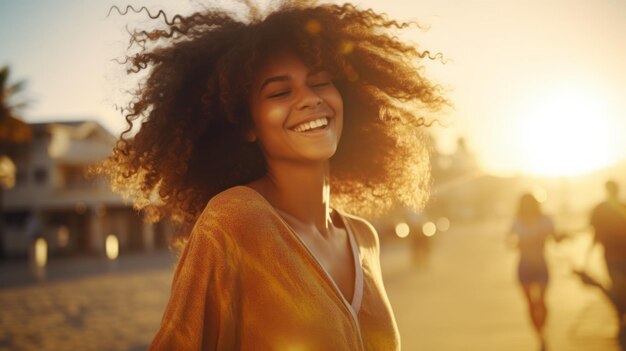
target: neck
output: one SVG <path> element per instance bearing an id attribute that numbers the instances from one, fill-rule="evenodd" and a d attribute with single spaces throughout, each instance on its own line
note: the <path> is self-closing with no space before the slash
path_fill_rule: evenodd
<path id="1" fill-rule="evenodd" d="M 282 213 L 290 225 L 311 229 L 315 228 L 321 233 L 327 233 L 331 224 L 330 213 L 329 165 L 327 161 L 322 163 L 306 164 L 283 163 L 268 165 L 267 175 L 256 182 L 255 188 L 276 208 Z"/>

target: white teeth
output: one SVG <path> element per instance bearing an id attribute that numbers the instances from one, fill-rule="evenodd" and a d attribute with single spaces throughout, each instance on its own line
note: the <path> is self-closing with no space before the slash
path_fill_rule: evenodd
<path id="1" fill-rule="evenodd" d="M 297 132 L 305 132 L 312 129 L 319 127 L 326 126 L 328 123 L 328 119 L 324 117 L 319 119 L 300 124 L 293 128 L 292 129 Z"/>

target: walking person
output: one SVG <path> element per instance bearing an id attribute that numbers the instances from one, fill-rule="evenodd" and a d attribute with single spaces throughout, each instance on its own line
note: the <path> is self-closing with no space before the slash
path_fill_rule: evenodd
<path id="1" fill-rule="evenodd" d="M 594 230 L 592 243 L 588 253 L 598 244 L 602 247 L 604 253 L 603 257 L 611 283 L 608 287 L 598 282 L 582 270 L 573 272 L 581 277 L 582 281 L 586 284 L 598 287 L 609 298 L 615 309 L 618 319 L 618 338 L 622 349 L 626 349 L 626 205 L 619 198 L 619 186 L 615 181 L 610 180 L 605 183 L 606 199 L 594 207 L 591 212 L 590 223 Z"/>
<path id="2" fill-rule="evenodd" d="M 544 329 L 548 313 L 545 301 L 546 291 L 548 285 L 549 277 L 544 251 L 546 240 L 550 237 L 556 237 L 552 219 L 542 212 L 540 204 L 532 194 L 526 192 L 520 198 L 516 217 L 512 226 L 510 239 L 514 246 L 519 250 L 518 277 L 525 296 L 533 328 L 538 338 L 541 351 L 546 350 L 546 345 Z"/>

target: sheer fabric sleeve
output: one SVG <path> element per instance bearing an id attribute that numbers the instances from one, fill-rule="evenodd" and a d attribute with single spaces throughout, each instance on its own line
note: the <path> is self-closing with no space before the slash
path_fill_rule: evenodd
<path id="1" fill-rule="evenodd" d="M 223 230 L 209 220 L 201 217 L 196 224 L 178 262 L 173 279 L 170 298 L 162 319 L 160 327 L 148 350 L 238 350 L 238 320 L 240 304 L 237 303 L 238 295 L 237 261 L 236 248 Z"/>

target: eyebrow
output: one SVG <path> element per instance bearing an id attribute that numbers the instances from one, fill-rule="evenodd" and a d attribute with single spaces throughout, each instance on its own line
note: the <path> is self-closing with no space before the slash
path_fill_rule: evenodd
<path id="1" fill-rule="evenodd" d="M 271 83 L 276 82 L 281 82 L 288 81 L 292 78 L 288 75 L 283 75 L 279 76 L 276 76 L 268 78 L 263 82 L 258 92 L 262 92 L 265 87 Z M 319 69 L 318 70 L 314 70 L 310 72 L 307 74 L 307 78 L 313 76 L 326 71 Z"/>
<path id="2" fill-rule="evenodd" d="M 281 76 L 278 76 L 267 78 L 262 84 L 259 90 L 259 92 L 263 91 L 264 88 L 269 84 L 275 82 L 280 82 L 287 81 L 291 78 L 289 76 L 285 75 Z"/>

